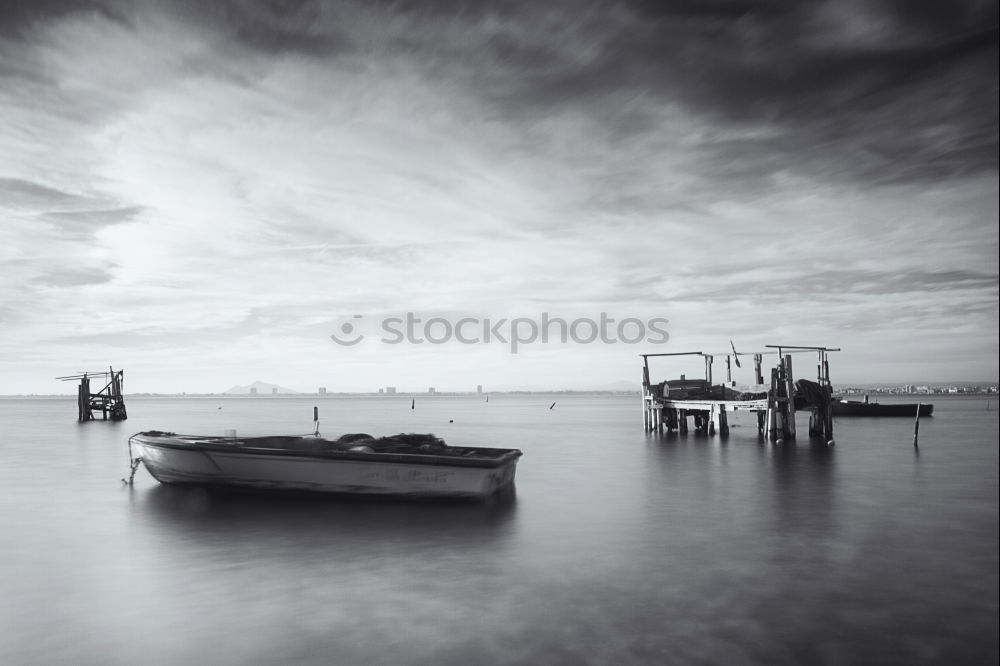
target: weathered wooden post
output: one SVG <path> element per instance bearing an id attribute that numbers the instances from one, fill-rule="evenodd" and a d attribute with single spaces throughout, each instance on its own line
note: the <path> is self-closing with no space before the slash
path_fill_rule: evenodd
<path id="1" fill-rule="evenodd" d="M 78 387 L 78 421 L 82 423 L 88 421 L 93 420 L 93 416 L 90 407 L 89 379 L 85 372 L 80 379 Z"/>
<path id="2" fill-rule="evenodd" d="M 765 422 L 765 436 L 769 439 L 774 439 L 776 420 L 776 369 L 772 368 L 771 373 L 771 380 L 768 392 L 767 407 Z"/>
<path id="3" fill-rule="evenodd" d="M 643 355 L 642 389 L 641 393 L 643 416 L 643 427 L 646 432 L 651 431 L 649 395 L 649 385 L 650 381 L 649 376 L 648 358 Z"/>
<path id="4" fill-rule="evenodd" d="M 753 356 L 755 372 L 755 382 L 758 387 L 763 386 L 762 365 L 762 354 L 758 353 L 754 353 Z M 756 413 L 759 435 L 765 435 L 766 431 L 766 424 L 767 413 L 758 411 Z"/>
<path id="5" fill-rule="evenodd" d="M 796 435 L 795 412 L 794 396 L 795 392 L 792 365 L 792 358 L 791 354 L 786 354 L 784 358 L 784 364 L 786 403 L 786 412 L 784 436 L 795 439 Z"/>
<path id="6" fill-rule="evenodd" d="M 825 349 L 822 353 L 822 363 L 824 371 L 824 383 L 827 389 L 827 398 L 824 411 L 824 438 L 829 443 L 833 441 L 834 434 L 833 433 L 832 396 L 832 383 L 830 377 L 828 358 Z"/>

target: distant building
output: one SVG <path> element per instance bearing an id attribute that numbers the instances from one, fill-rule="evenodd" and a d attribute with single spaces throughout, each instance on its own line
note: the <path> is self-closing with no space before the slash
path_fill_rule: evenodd
<path id="1" fill-rule="evenodd" d="M 386 387 L 385 392 L 388 394 L 396 394 L 397 391 L 395 386 L 390 386 Z"/>
<path id="2" fill-rule="evenodd" d="M 255 387 L 251 387 L 249 391 L 250 395 L 256 395 L 257 393 L 257 388 Z"/>
<path id="3" fill-rule="evenodd" d="M 432 394 L 432 395 L 436 393 L 436 391 L 435 387 L 429 387 L 428 392 L 428 394 Z"/>
<path id="4" fill-rule="evenodd" d="M 278 394 L 278 390 L 277 387 L 273 387 L 271 390 L 271 394 L 273 395 L 277 395 Z"/>
<path id="5" fill-rule="evenodd" d="M 478 384 L 476 390 L 477 394 L 482 394 L 483 392 L 483 386 L 480 384 L 479 386 Z"/>
<path id="6" fill-rule="evenodd" d="M 327 388 L 325 387 L 319 387 L 318 392 L 319 395 L 326 395 L 327 391 Z"/>
<path id="7" fill-rule="evenodd" d="M 385 389 L 383 388 L 379 388 L 378 391 L 379 394 L 383 394 L 385 393 Z"/>

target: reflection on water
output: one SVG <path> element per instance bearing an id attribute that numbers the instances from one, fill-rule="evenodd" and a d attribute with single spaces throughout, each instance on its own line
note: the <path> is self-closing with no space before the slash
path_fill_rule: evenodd
<path id="1" fill-rule="evenodd" d="M 251 534 L 266 539 L 309 539 L 312 545 L 321 545 L 327 540 L 348 538 L 368 538 L 374 535 L 402 542 L 429 539 L 437 541 L 461 540 L 465 542 L 499 538 L 504 535 L 516 511 L 516 495 L 513 489 L 484 502 L 444 500 L 339 496 L 255 492 L 214 488 L 159 485 L 140 493 L 133 493 L 132 501 L 136 520 L 153 520 L 166 528 L 189 536 L 210 534 L 223 539 Z"/>
<path id="2" fill-rule="evenodd" d="M 833 504 L 836 500 L 834 484 L 835 478 L 835 448 L 818 441 L 808 441 L 804 443 L 788 442 L 767 447 L 767 454 L 773 463 L 774 497 L 773 528 L 789 533 L 807 530 L 830 533 L 836 528 L 835 521 L 836 512 Z"/>

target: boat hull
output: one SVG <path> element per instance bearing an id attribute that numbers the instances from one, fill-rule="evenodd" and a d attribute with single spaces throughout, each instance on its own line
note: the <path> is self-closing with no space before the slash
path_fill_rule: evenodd
<path id="1" fill-rule="evenodd" d="M 248 449 L 237 445 L 227 446 L 215 440 L 207 444 L 193 444 L 164 437 L 152 437 L 139 434 L 130 439 L 131 456 L 141 461 L 156 481 L 166 484 L 218 485 L 265 490 L 351 494 L 483 498 L 510 487 L 513 483 L 519 451 L 509 449 L 509 454 L 490 459 L 463 458 L 449 459 L 444 456 L 341 452 L 312 452 Z"/>
<path id="2" fill-rule="evenodd" d="M 899 403 L 895 404 L 869 403 L 850 401 L 833 401 L 832 410 L 834 416 L 906 417 L 915 418 L 917 414 L 918 403 Z M 919 416 L 924 417 L 930 417 L 933 413 L 933 404 L 919 403 Z"/>

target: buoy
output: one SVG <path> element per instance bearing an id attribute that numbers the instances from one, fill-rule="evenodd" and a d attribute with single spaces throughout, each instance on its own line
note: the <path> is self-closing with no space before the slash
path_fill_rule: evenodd
<path id="1" fill-rule="evenodd" d="M 414 398 L 411 402 L 411 410 L 415 409 L 415 400 Z"/>
<path id="2" fill-rule="evenodd" d="M 454 423 L 454 420 L 450 419 L 449 422 L 450 423 Z"/>

